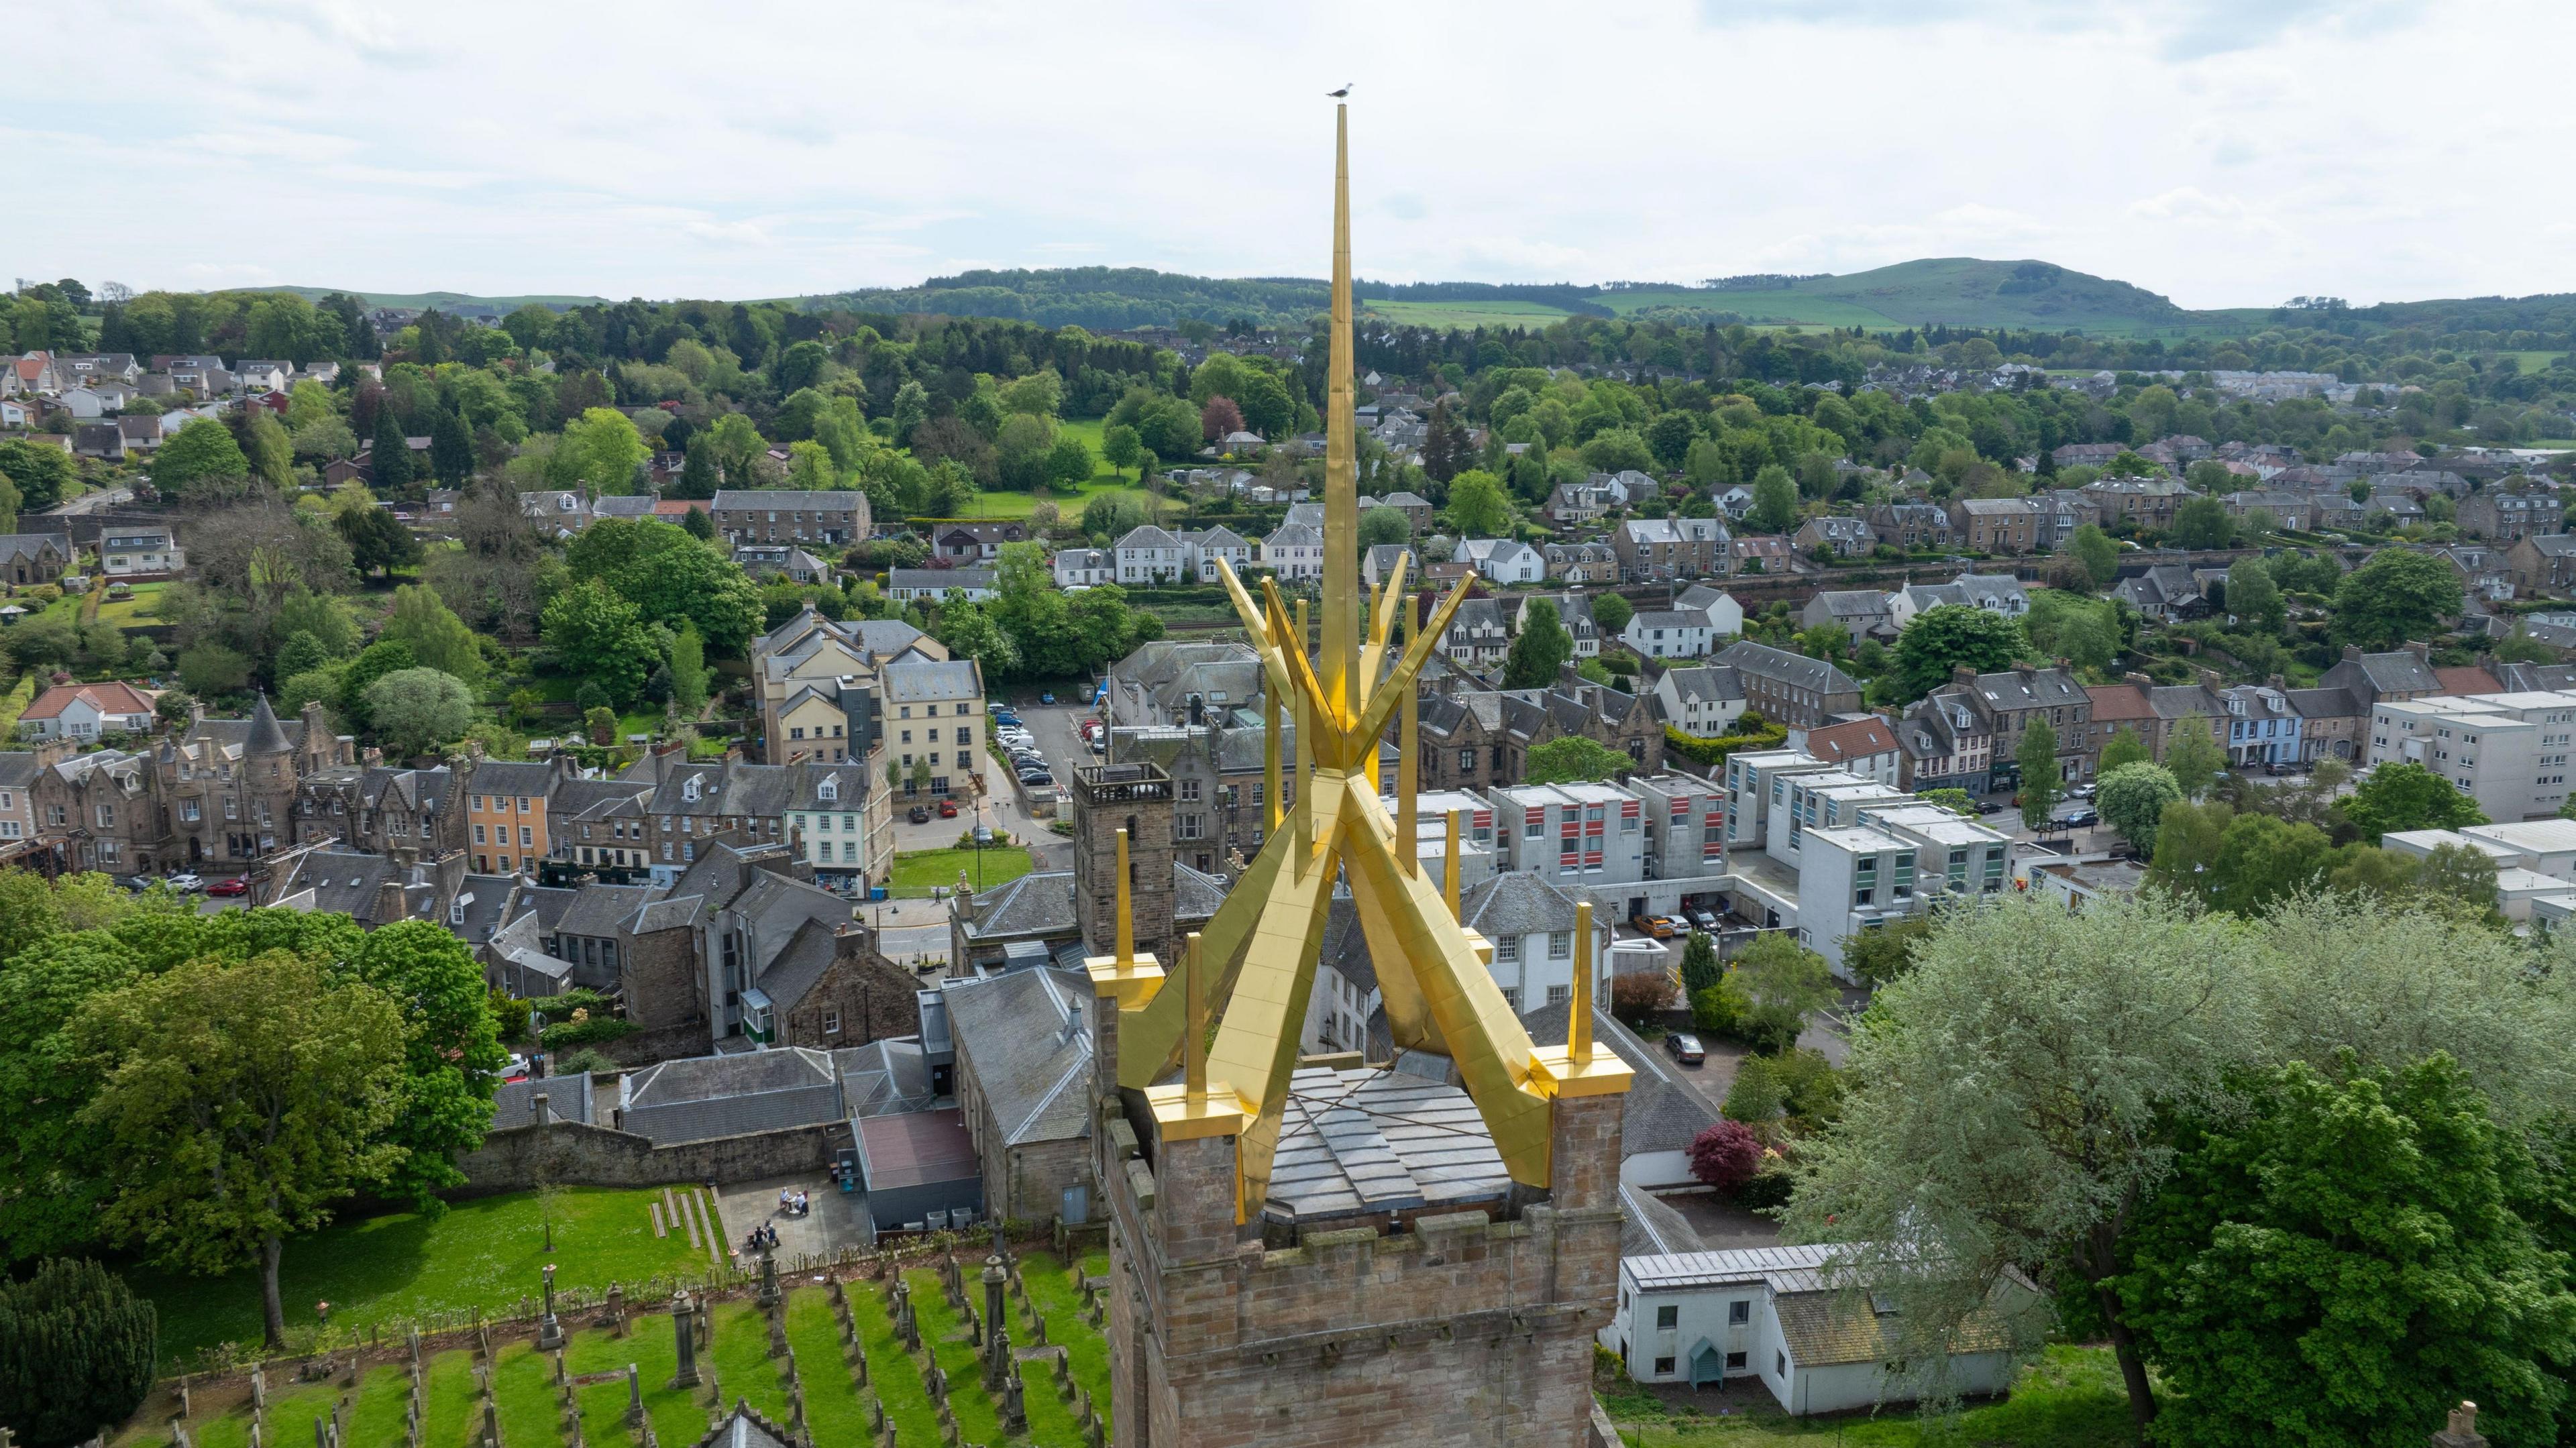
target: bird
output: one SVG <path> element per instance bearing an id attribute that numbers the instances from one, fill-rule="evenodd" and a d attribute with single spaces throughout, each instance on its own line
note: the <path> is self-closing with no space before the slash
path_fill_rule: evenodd
<path id="1" fill-rule="evenodd" d="M 1353 87 L 1352 83 L 1347 82 L 1340 89 L 1327 93 L 1332 98 L 1340 99 L 1347 97 Z"/>

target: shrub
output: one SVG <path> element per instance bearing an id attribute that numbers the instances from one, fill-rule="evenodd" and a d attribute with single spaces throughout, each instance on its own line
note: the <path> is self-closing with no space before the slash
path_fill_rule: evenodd
<path id="1" fill-rule="evenodd" d="M 1700 1031 L 1731 1039 L 1740 1038 L 1752 1004 L 1741 984 L 1729 974 L 1716 983 L 1691 994 L 1690 1003 L 1694 1026 Z"/>
<path id="2" fill-rule="evenodd" d="M 1731 734 L 1714 739 L 1705 739 L 1685 733 L 1673 726 L 1665 725 L 1667 752 L 1703 765 L 1717 766 L 1737 750 L 1776 748 L 1785 743 L 1788 730 L 1783 726 L 1762 726 L 1750 731 Z"/>
<path id="3" fill-rule="evenodd" d="M 1736 1077 L 1721 1107 L 1721 1113 L 1727 1119 L 1753 1126 L 1769 1125 L 1780 1117 L 1787 1102 L 1787 1090 L 1778 1077 L 1770 1057 L 1747 1056 L 1739 1065 Z"/>
<path id="4" fill-rule="evenodd" d="M 1656 1013 L 1669 1007 L 1675 994 L 1674 982 L 1667 971 L 1656 969 L 1614 976 L 1611 983 L 1611 1006 L 1614 1016 L 1630 1025 L 1641 1024 Z"/>
<path id="5" fill-rule="evenodd" d="M 616 1040 L 633 1033 L 637 1028 L 633 1022 L 615 1017 L 591 1015 L 583 1018 L 548 1026 L 541 1035 L 542 1043 L 548 1052 L 566 1051 L 573 1047 L 598 1044 Z"/>
<path id="6" fill-rule="evenodd" d="M 549 1063 L 549 1076 L 566 1076 L 615 1069 L 616 1063 L 598 1051 L 587 1048 L 580 1048 L 553 1056 Z"/>
<path id="7" fill-rule="evenodd" d="M 1732 1195 L 1734 1205 L 1753 1211 L 1775 1210 L 1788 1204 L 1795 1185 L 1796 1173 L 1777 1159 L 1765 1161 L 1763 1168 Z"/>
<path id="8" fill-rule="evenodd" d="M 1762 1146 L 1752 1131 L 1739 1121 L 1721 1119 L 1700 1132 L 1688 1150 L 1693 1176 L 1723 1194 L 1732 1196 L 1755 1176 L 1762 1163 Z"/>
<path id="9" fill-rule="evenodd" d="M 30 1448 L 63 1448 L 119 1426 L 139 1407 L 151 1385 L 157 1347 L 157 1317 L 152 1304 L 135 1296 L 124 1281 L 96 1262 L 84 1259 L 58 1259 L 45 1261 L 25 1282 L 0 1282 L 0 1420 L 19 1430 Z"/>

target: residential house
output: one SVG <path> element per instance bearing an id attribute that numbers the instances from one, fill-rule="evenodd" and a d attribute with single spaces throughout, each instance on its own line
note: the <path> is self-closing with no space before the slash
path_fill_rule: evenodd
<path id="1" fill-rule="evenodd" d="M 124 525 L 103 531 L 100 542 L 101 570 L 109 577 L 153 577 L 181 573 L 186 565 L 185 552 L 176 544 L 174 530 L 166 525 Z"/>
<path id="2" fill-rule="evenodd" d="M 462 812 L 476 874 L 534 874 L 540 861 L 552 854 L 552 840 L 548 825 L 551 792 L 559 779 L 575 777 L 569 754 L 552 764 L 477 759 L 462 781 L 466 809 Z"/>
<path id="3" fill-rule="evenodd" d="M 1392 508 L 1406 516 L 1416 534 L 1433 525 L 1437 510 L 1430 500 L 1406 490 L 1399 490 L 1376 500 L 1378 506 Z"/>
<path id="4" fill-rule="evenodd" d="M 1321 527 L 1299 522 L 1287 522 L 1262 540 L 1261 562 L 1283 581 L 1307 580 L 1320 581 L 1323 575 L 1324 543 Z M 1126 556 L 1122 551 L 1122 582 L 1127 568 Z"/>
<path id="5" fill-rule="evenodd" d="M 2521 597 L 2563 595 L 2576 590 L 2576 534 L 2539 532 L 2528 534 L 2514 542 L 2506 553 L 2506 564 Z M 8 540 L 0 538 L 0 562 L 5 562 Z"/>
<path id="6" fill-rule="evenodd" d="M 2563 530 L 2563 506 L 2554 488 L 2499 486 L 2474 493 L 2457 503 L 2455 519 L 2462 533 L 2506 545 L 2534 534 L 2554 534 Z"/>
<path id="7" fill-rule="evenodd" d="M 1580 594 L 1568 594 L 1525 596 L 1518 601 L 1513 617 L 1515 636 L 1528 628 L 1532 607 L 1543 600 L 1555 608 L 1561 625 L 1572 639 L 1575 659 L 1598 657 L 1602 635 L 1593 617 L 1590 597 Z"/>
<path id="8" fill-rule="evenodd" d="M 2300 765 L 2307 757 L 2302 746 L 2302 715 L 2282 688 L 2268 685 L 2237 685 L 2216 691 L 2227 711 L 2217 722 L 2224 723 L 2219 739 L 2231 765 L 2239 768 L 2268 767 L 2275 771 Z"/>
<path id="9" fill-rule="evenodd" d="M 899 619 L 828 621 L 808 607 L 786 623 L 753 641 L 751 656 L 753 682 L 762 722 L 760 757 L 768 763 L 794 763 L 806 759 L 834 762 L 864 758 L 880 741 L 876 676 L 887 661 L 900 657 L 947 658 L 945 647 Z"/>
<path id="10" fill-rule="evenodd" d="M 1115 552 L 1108 549 L 1084 548 L 1067 548 L 1057 551 L 1052 563 L 1053 576 L 1058 587 L 1072 591 L 1116 582 Z"/>
<path id="11" fill-rule="evenodd" d="M 1733 667 L 1741 682 L 1748 707 L 1774 723 L 1810 728 L 1832 722 L 1837 715 L 1856 712 L 1862 707 L 1859 684 L 1828 662 L 1742 640 L 1717 654 L 1716 663 Z"/>
<path id="12" fill-rule="evenodd" d="M 2222 495 L 2221 502 L 2230 516 L 2242 522 L 2252 520 L 2257 513 L 2268 515 L 2279 528 L 2304 531 L 2315 524 L 2317 511 L 2308 495 L 2281 490 L 2242 490 Z"/>
<path id="13" fill-rule="evenodd" d="M 1460 604 L 1440 645 L 1442 653 L 1460 668 L 1478 675 L 1499 667 L 1507 658 L 1512 638 L 1500 600 L 1489 597 L 1470 597 Z"/>
<path id="14" fill-rule="evenodd" d="M 857 491 L 820 491 L 719 489 L 708 510 L 718 535 L 731 542 L 791 542 L 840 546 L 868 538 L 872 524 L 867 494 Z"/>
<path id="15" fill-rule="evenodd" d="M 1222 565 L 1229 565 L 1239 574 L 1250 568 L 1256 560 L 1256 546 L 1222 525 L 1215 525 L 1208 528 L 1174 535 L 1191 553 L 1198 581 L 1208 583 L 1220 582 Z"/>
<path id="16" fill-rule="evenodd" d="M 1724 523 L 1714 518 L 1668 518 L 1664 519 L 1627 519 L 1611 534 L 1610 545 L 1620 561 L 1625 579 L 1638 582 L 1700 578 L 1722 573 L 1721 560 L 1732 536 Z M 1787 540 L 1782 539 L 1782 569 L 1785 573 Z"/>
<path id="17" fill-rule="evenodd" d="M 1730 594 L 1707 584 L 1694 584 L 1679 593 L 1672 606 L 1678 609 L 1700 612 L 1707 614 L 1713 632 L 1720 636 L 1739 636 L 1743 631 L 1743 608 Z"/>
<path id="18" fill-rule="evenodd" d="M 1621 636 L 1628 648 L 1643 659 L 1694 659 L 1706 657 L 1715 649 L 1717 637 L 1705 613 L 1694 610 L 1641 610 L 1634 613 Z"/>
<path id="19" fill-rule="evenodd" d="M 1889 720 L 1875 715 L 1808 730 L 1793 746 L 1803 749 L 1808 755 L 1836 769 L 1894 788 L 1899 787 L 1904 751 Z"/>
<path id="20" fill-rule="evenodd" d="M 1914 793 L 1937 788 L 1958 788 L 1977 795 L 1991 788 L 1994 741 L 1989 717 L 1958 694 L 1934 694 L 1907 706 L 1892 728 L 1901 750 L 1897 786 Z"/>
<path id="21" fill-rule="evenodd" d="M 952 593 L 960 594 L 969 602 L 986 602 L 994 596 L 994 570 L 988 568 L 958 567 L 952 568 L 889 569 L 885 591 L 886 598 L 896 602 L 943 601 Z"/>
<path id="22" fill-rule="evenodd" d="M 1421 575 L 1419 561 L 1411 544 L 1378 544 L 1368 546 L 1362 557 L 1361 574 L 1363 582 L 1373 589 L 1381 587 L 1400 563 L 1405 567 L 1408 580 L 1418 581 Z"/>
<path id="23" fill-rule="evenodd" d="M 963 564 L 988 564 L 996 560 L 1004 544 L 1027 541 L 1031 535 L 1027 523 L 1016 520 L 950 523 L 935 527 L 932 536 L 932 557 Z"/>
<path id="24" fill-rule="evenodd" d="M 2032 500 L 2041 509 L 2036 541 L 2038 549 L 2053 551 L 2064 549 L 2079 529 L 2088 524 L 2099 526 L 2100 508 L 2079 489 L 2045 489 L 2035 493 Z"/>
<path id="25" fill-rule="evenodd" d="M 2162 759 L 2174 728 L 2186 719 L 2197 717 L 2209 723 L 2214 737 L 2223 736 L 2224 726 L 2218 722 L 2228 713 L 2224 701 L 2212 686 L 2215 675 L 2188 685 L 2158 685 L 2146 674 L 2130 673 L 2118 684 L 2087 686 L 2091 706 L 2091 751 L 2097 760 L 2102 747 L 2123 728 L 2132 731 L 2155 759 Z"/>
<path id="26" fill-rule="evenodd" d="M 1536 584 L 1547 580 L 1545 557 L 1528 544 L 1508 539 L 1462 539 L 1457 544 L 1452 561 L 1470 564 L 1480 576 L 1497 585 Z"/>
<path id="27" fill-rule="evenodd" d="M 2356 698 L 2365 717 L 2382 701 L 2411 700 L 2449 692 L 2429 662 L 2429 645 L 2419 641 L 2397 650 L 2369 654 L 2347 644 L 2336 664 L 2328 668 L 2319 680 L 2321 687 L 2347 690 Z"/>
<path id="28" fill-rule="evenodd" d="M 1201 725 L 1245 710 L 1255 719 L 1267 685 L 1261 663 L 1249 646 L 1236 641 L 1163 639 L 1147 643 L 1108 670 L 1100 714 L 1112 729 L 1123 726 Z"/>
<path id="29" fill-rule="evenodd" d="M 16 587 L 58 583 L 76 561 L 71 537 L 65 533 L 0 534 L 0 582 Z"/>
<path id="30" fill-rule="evenodd" d="M 928 768 L 928 793 L 941 796 L 950 792 L 952 776 L 959 784 L 982 775 L 986 758 L 984 734 L 988 718 L 980 663 L 973 658 L 938 660 L 908 654 L 885 662 L 879 674 L 884 716 L 879 724 L 890 764 L 900 766 L 907 776 L 905 793 L 914 793 L 910 780 L 916 763 Z"/>
<path id="31" fill-rule="evenodd" d="M 1570 735 L 1580 735 L 1630 757 L 1644 774 L 1662 771 L 1665 739 L 1653 700 L 1578 680 L 1568 669 L 1553 688 L 1511 691 L 1456 688 L 1426 694 L 1419 706 L 1419 787 L 1424 790 L 1479 790 L 1520 781 L 1528 749 Z"/>
<path id="32" fill-rule="evenodd" d="M 1744 535 L 1732 538 L 1725 546 L 1730 571 L 1740 575 L 1785 575 L 1794 571 L 1794 552 L 1787 537 L 1776 535 Z"/>
<path id="33" fill-rule="evenodd" d="M 999 1220 L 1089 1222 L 1093 1212 L 1089 1141 L 1093 1114 L 1090 1095 L 1094 1044 L 1087 1028 L 1093 1000 L 1089 981 L 1080 972 L 1039 965 L 972 978 L 943 980 L 937 997 L 956 1053 L 954 1081 L 957 1104 L 980 1163 L 985 1214 Z"/>
<path id="34" fill-rule="evenodd" d="M 1714 738 L 1726 734 L 1747 707 L 1743 684 L 1733 668 L 1722 665 L 1699 665 L 1668 668 L 1654 682 L 1652 694 L 1665 724 L 1695 738 Z"/>
<path id="35" fill-rule="evenodd" d="M 736 543 L 732 551 L 732 560 L 756 581 L 783 577 L 798 583 L 811 584 L 831 578 L 832 566 L 794 544 Z"/>
<path id="36" fill-rule="evenodd" d="M 18 737 L 35 740 L 58 739 L 86 742 L 107 734 L 147 735 L 153 731 L 155 720 L 153 696 L 125 682 L 56 684 L 46 687 L 19 713 L 17 724 Z"/>
<path id="37" fill-rule="evenodd" d="M 1748 516 L 1755 502 L 1754 494 L 1749 487 L 1741 485 L 1731 485 L 1715 490 L 1713 501 L 1719 512 L 1732 521 L 1741 522 Z"/>
<path id="38" fill-rule="evenodd" d="M 119 423 L 111 422 L 78 422 L 73 429 L 73 451 L 76 456 L 111 460 L 122 459 L 126 453 L 126 444 Z"/>
<path id="39" fill-rule="evenodd" d="M 2019 664 L 2008 670 L 1979 674 L 1961 665 L 1950 683 L 1935 690 L 1933 695 L 1964 697 L 1992 739 L 1992 769 L 1997 788 L 2018 782 L 2018 754 L 2024 734 L 2035 724 L 2045 722 L 2054 734 L 2061 779 L 2071 784 L 2091 778 L 2100 751 L 2092 735 L 2093 698 L 2068 669 Z"/>
<path id="40" fill-rule="evenodd" d="M 2490 820 L 2507 823 L 2556 817 L 2569 800 L 2569 740 L 2576 735 L 2576 692 L 2547 692 L 2384 699 L 2371 708 L 2365 760 L 2370 767 L 2399 762 L 2419 764 L 2471 798 Z"/>
<path id="41" fill-rule="evenodd" d="M 1827 624 L 1843 628 L 1855 645 L 1875 633 L 1893 633 L 1895 628 L 1890 609 L 1891 595 L 1875 590 L 1821 590 L 1810 599 L 1800 614 L 1801 624 L 1810 629 Z"/>
<path id="42" fill-rule="evenodd" d="M 2137 529 L 2160 532 L 2169 528 L 2179 507 L 2193 495 L 2185 486 L 2169 477 L 2115 477 L 2098 479 L 2081 490 L 2095 503 L 2106 528 L 2115 520 L 2125 518 Z"/>
<path id="43" fill-rule="evenodd" d="M 1792 544 L 1798 551 L 1812 555 L 1820 548 L 1833 557 L 1850 558 L 1866 555 L 1874 549 L 1878 540 L 1870 526 L 1860 518 L 1840 515 L 1822 515 L 1808 518 L 1791 536 Z"/>
<path id="44" fill-rule="evenodd" d="M 1548 543 L 1541 549 L 1549 580 L 1572 584 L 1617 583 L 1621 575 L 1621 565 L 1615 550 L 1607 543 Z"/>
<path id="45" fill-rule="evenodd" d="M 1865 510 L 1862 516 L 1879 540 L 1904 550 L 1945 549 L 1950 546 L 1951 520 L 1946 509 L 1931 503 L 1891 503 L 1874 505 Z"/>
<path id="46" fill-rule="evenodd" d="M 2192 569 L 2177 565 L 2154 565 L 2142 573 L 2121 580 L 2112 591 L 2113 598 L 2134 608 L 2141 616 L 2157 620 L 2181 620 L 2198 617 L 2207 611 L 2206 599 Z"/>
<path id="47" fill-rule="evenodd" d="M 2126 449 L 2122 443 L 2080 443 L 2062 445 L 2053 451 L 2052 458 L 2060 470 L 2082 466 L 2099 468 L 2107 465 Z"/>
<path id="48" fill-rule="evenodd" d="M 2012 555 L 2032 552 L 2038 547 L 2038 532 L 2042 511 L 2039 504 L 2027 498 L 1961 498 L 1950 503 L 1953 545 L 1972 553 Z"/>

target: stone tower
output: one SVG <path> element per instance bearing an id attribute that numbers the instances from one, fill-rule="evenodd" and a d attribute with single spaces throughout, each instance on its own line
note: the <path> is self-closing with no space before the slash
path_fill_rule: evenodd
<path id="1" fill-rule="evenodd" d="M 1171 960 L 1176 916 L 1173 852 L 1174 785 L 1163 768 L 1149 762 L 1081 767 L 1075 771 L 1071 790 L 1074 812 L 1074 883 L 1077 918 L 1089 950 L 1105 955 L 1114 950 L 1118 831 L 1127 830 L 1131 904 L 1136 949 Z"/>
<path id="2" fill-rule="evenodd" d="M 241 766 L 244 793 L 248 798 L 248 823 L 256 830 L 257 852 L 264 855 L 292 840 L 292 818 L 301 772 L 295 746 L 279 722 L 264 691 L 258 695 L 243 748 Z"/>

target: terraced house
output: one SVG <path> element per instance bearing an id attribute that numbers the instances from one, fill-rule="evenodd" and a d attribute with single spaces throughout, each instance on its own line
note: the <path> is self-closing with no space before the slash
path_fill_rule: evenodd
<path id="1" fill-rule="evenodd" d="M 719 490 L 711 501 L 710 516 L 718 534 L 729 542 L 792 542 L 838 546 L 866 539 L 871 529 L 870 505 L 863 491 Z"/>
<path id="2" fill-rule="evenodd" d="M 895 620 L 828 621 L 809 608 L 752 643 L 751 670 L 762 722 L 761 757 L 767 763 L 846 762 L 867 758 L 880 736 L 879 674 L 897 659 L 946 660 L 946 648 L 911 625 Z"/>

